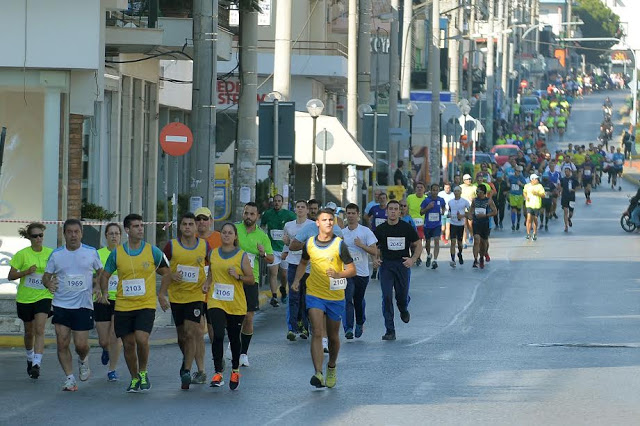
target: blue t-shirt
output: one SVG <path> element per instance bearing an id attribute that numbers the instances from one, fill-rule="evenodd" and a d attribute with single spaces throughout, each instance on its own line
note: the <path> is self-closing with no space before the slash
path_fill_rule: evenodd
<path id="1" fill-rule="evenodd" d="M 510 192 L 510 194 L 515 195 L 523 195 L 523 187 L 518 184 L 520 183 L 525 184 L 527 183 L 525 178 L 521 174 L 520 176 L 512 175 L 514 176 L 509 176 Z"/>
<path id="2" fill-rule="evenodd" d="M 372 207 L 377 206 L 380 204 L 374 200 L 372 200 L 365 206 L 364 213 L 368 215 L 369 214 Z"/>
<path id="3" fill-rule="evenodd" d="M 441 226 L 441 216 L 443 208 L 446 207 L 446 203 L 444 199 L 440 197 L 432 198 L 429 196 L 425 198 L 421 204 L 421 210 L 425 208 L 432 202 L 434 202 L 434 205 L 431 209 L 426 211 L 425 218 L 424 228 L 433 229 Z"/>
<path id="4" fill-rule="evenodd" d="M 552 172 L 551 171 L 548 173 L 550 182 L 557 185 L 559 183 L 561 176 L 560 172 L 556 170 Z"/>
<path id="5" fill-rule="evenodd" d="M 371 229 L 375 232 L 376 227 L 387 220 L 387 215 L 386 208 L 384 209 L 379 205 L 374 205 L 369 212 L 369 216 L 371 216 Z"/>
<path id="6" fill-rule="evenodd" d="M 614 162 L 614 164 L 617 168 L 622 169 L 624 164 L 624 160 L 625 160 L 624 154 L 620 153 L 614 153 L 612 157 Z"/>
<path id="7" fill-rule="evenodd" d="M 417 227 L 413 219 L 410 215 L 408 215 L 408 214 L 403 217 L 400 219 L 408 223 L 417 231 Z"/>
<path id="8" fill-rule="evenodd" d="M 104 267 L 105 271 L 112 275 L 117 269 L 117 250 L 113 250 L 110 254 Z M 163 252 L 157 246 L 152 246 L 152 254 L 156 267 L 164 266 L 163 263 L 163 259 L 168 267 L 169 262 L 166 259 Z M 123 247 L 126 253 L 131 256 L 136 256 L 141 254 L 144 248 L 147 243 L 143 241 L 139 249 L 133 250 L 129 249 L 128 243 L 124 243 Z"/>
<path id="9" fill-rule="evenodd" d="M 305 243 L 309 238 L 319 236 L 319 231 L 318 226 L 315 221 L 305 224 L 302 229 L 295 234 L 295 239 L 300 242 Z M 342 231 L 339 226 L 334 224 L 333 231 L 334 235 L 342 238 Z"/>

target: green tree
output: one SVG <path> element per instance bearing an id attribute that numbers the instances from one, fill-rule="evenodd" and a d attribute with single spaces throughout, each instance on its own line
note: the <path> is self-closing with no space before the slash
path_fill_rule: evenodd
<path id="1" fill-rule="evenodd" d="M 623 34 L 620 25 L 620 17 L 616 14 L 600 0 L 578 0 L 578 4 L 574 11 L 575 15 L 585 23 L 579 27 L 584 37 L 613 37 L 620 38 Z M 589 49 L 577 49 L 579 54 L 585 54 L 587 62 L 594 64 L 600 64 L 604 62 L 603 55 L 604 51 L 611 48 L 617 42 L 609 41 L 594 42 L 581 42 L 580 44 Z M 589 50 L 595 48 L 603 51 L 593 50 Z M 609 57 L 609 55 L 604 55 L 604 57 Z"/>

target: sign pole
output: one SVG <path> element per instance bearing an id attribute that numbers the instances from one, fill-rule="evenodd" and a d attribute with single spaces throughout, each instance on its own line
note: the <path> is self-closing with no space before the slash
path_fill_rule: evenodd
<path id="1" fill-rule="evenodd" d="M 323 154 L 322 175 L 322 200 L 323 206 L 326 206 L 326 174 L 327 170 L 326 157 L 326 153 L 328 148 L 327 145 L 327 130 L 328 129 L 324 128 Z"/>
<path id="2" fill-rule="evenodd" d="M 174 159 L 175 180 L 175 184 L 173 196 L 173 210 L 172 219 L 173 227 L 172 234 L 174 239 L 178 238 L 177 237 L 177 230 L 178 226 L 177 222 L 178 218 L 178 204 L 179 182 L 179 169 L 178 158 L 177 155 Z"/>

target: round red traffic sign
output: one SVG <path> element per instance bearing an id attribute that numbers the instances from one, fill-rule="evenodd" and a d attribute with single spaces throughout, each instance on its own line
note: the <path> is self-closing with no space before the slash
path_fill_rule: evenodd
<path id="1" fill-rule="evenodd" d="M 160 143 L 164 152 L 172 156 L 181 156 L 187 153 L 191 149 L 193 142 L 193 135 L 188 126 L 178 122 L 172 122 L 163 127 L 160 134 Z"/>
<path id="2" fill-rule="evenodd" d="M 521 80 L 520 85 L 521 88 L 527 88 L 528 86 L 528 81 L 526 79 L 522 79 L 524 80 Z"/>

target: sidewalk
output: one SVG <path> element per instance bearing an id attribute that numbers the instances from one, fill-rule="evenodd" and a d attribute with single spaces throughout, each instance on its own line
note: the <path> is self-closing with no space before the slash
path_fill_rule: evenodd
<path id="1" fill-rule="evenodd" d="M 629 160 L 625 161 L 623 175 L 623 179 L 635 185 L 640 187 L 640 155 L 630 161 Z"/>

